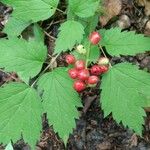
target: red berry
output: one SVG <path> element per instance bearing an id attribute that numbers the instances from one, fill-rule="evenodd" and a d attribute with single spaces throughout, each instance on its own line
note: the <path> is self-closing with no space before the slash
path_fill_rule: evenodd
<path id="1" fill-rule="evenodd" d="M 75 81 L 73 86 L 76 91 L 79 92 L 83 91 L 86 87 L 85 83 L 82 81 L 78 80 L 76 81 Z"/>
<path id="2" fill-rule="evenodd" d="M 84 70 L 80 70 L 78 73 L 78 79 L 82 80 L 83 81 L 87 80 L 88 79 L 90 74 L 89 73 L 88 69 L 82 69 Z"/>
<path id="3" fill-rule="evenodd" d="M 66 55 L 65 59 L 68 64 L 74 64 L 75 62 L 75 57 L 73 55 L 69 54 L 67 55 Z"/>
<path id="4" fill-rule="evenodd" d="M 97 45 L 101 39 L 101 37 L 99 33 L 95 31 L 91 33 L 89 37 L 90 42 L 94 45 Z"/>
<path id="5" fill-rule="evenodd" d="M 70 69 L 68 71 L 69 76 L 73 79 L 76 79 L 78 75 L 78 71 L 74 68 Z"/>
<path id="6" fill-rule="evenodd" d="M 101 74 L 100 66 L 98 65 L 93 65 L 90 70 L 91 74 L 93 75 L 97 75 L 97 76 Z"/>
<path id="7" fill-rule="evenodd" d="M 85 68 L 85 62 L 82 60 L 77 60 L 75 63 L 75 67 L 77 70 L 81 70 Z"/>
<path id="8" fill-rule="evenodd" d="M 99 80 L 100 79 L 96 76 L 93 75 L 89 77 L 87 83 L 90 84 L 97 84 Z"/>
<path id="9" fill-rule="evenodd" d="M 100 72 L 103 73 L 107 72 L 108 71 L 108 67 L 103 65 L 104 66 L 99 66 Z"/>

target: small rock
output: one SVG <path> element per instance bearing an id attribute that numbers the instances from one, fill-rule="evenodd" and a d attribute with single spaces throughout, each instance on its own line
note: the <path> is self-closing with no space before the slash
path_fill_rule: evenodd
<path id="1" fill-rule="evenodd" d="M 150 36 L 150 19 L 146 24 L 144 32 L 145 35 Z"/>
<path id="2" fill-rule="evenodd" d="M 129 17 L 127 15 L 124 15 L 120 16 L 120 17 L 118 21 L 117 20 L 117 24 L 121 29 L 125 29 L 130 27 L 131 26 L 131 22 Z"/>
<path id="3" fill-rule="evenodd" d="M 148 56 L 144 58 L 141 62 L 141 67 L 145 68 L 149 68 L 147 69 L 150 70 L 150 56 Z"/>
<path id="4" fill-rule="evenodd" d="M 131 141 L 131 145 L 130 143 L 131 147 L 139 145 L 138 144 L 138 138 L 136 134 L 133 134 L 130 141 Z"/>
<path id="5" fill-rule="evenodd" d="M 91 120 L 91 125 L 93 126 L 97 126 L 98 124 L 96 120 Z"/>
<path id="6" fill-rule="evenodd" d="M 148 0 L 137 0 L 138 5 L 146 8 L 144 10 L 146 16 L 149 16 L 150 14 L 150 1 Z"/>

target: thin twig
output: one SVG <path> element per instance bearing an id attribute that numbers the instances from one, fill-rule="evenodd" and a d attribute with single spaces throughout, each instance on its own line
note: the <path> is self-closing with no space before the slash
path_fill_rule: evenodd
<path id="1" fill-rule="evenodd" d="M 62 13 L 65 14 L 67 13 L 58 8 L 56 8 L 57 11 Z"/>
<path id="2" fill-rule="evenodd" d="M 45 31 L 43 32 L 49 37 L 54 40 L 56 40 L 56 38 L 52 36 L 48 33 Z"/>
<path id="3" fill-rule="evenodd" d="M 65 21 L 65 19 L 63 19 L 53 22 L 53 25 L 60 23 Z"/>
<path id="4" fill-rule="evenodd" d="M 42 71 L 37 79 L 32 83 L 31 87 L 33 87 L 38 80 L 49 68 L 56 60 L 58 58 L 59 54 L 57 54 L 47 67 Z"/>
<path id="5" fill-rule="evenodd" d="M 105 53 L 101 45 L 100 44 L 98 45 L 105 58 L 107 58 L 108 60 L 108 58 Z M 109 66 L 112 67 L 111 63 L 109 61 Z"/>

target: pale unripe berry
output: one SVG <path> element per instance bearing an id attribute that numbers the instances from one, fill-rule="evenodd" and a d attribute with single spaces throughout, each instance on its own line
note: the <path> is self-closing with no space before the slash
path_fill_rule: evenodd
<path id="1" fill-rule="evenodd" d="M 109 59 L 105 57 L 100 57 L 98 61 L 98 64 L 101 65 L 108 65 L 109 63 Z"/>
<path id="2" fill-rule="evenodd" d="M 79 45 L 76 47 L 76 51 L 81 54 L 85 55 L 86 54 L 86 50 L 83 45 Z"/>

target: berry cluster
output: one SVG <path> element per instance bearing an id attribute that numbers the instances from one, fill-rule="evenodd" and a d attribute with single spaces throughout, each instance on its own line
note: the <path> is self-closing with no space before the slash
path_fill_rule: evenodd
<path id="1" fill-rule="evenodd" d="M 103 57 L 100 58 L 97 65 L 94 65 L 90 68 L 86 68 L 84 60 L 76 60 L 76 59 L 73 55 L 69 54 L 70 55 L 66 55 L 66 62 L 69 64 L 71 64 L 75 67 L 68 70 L 68 75 L 69 73 L 70 78 L 75 79 L 74 84 L 73 86 L 76 91 L 79 92 L 83 91 L 87 86 L 94 86 L 98 83 L 99 79 L 99 75 L 100 75 L 108 71 L 108 66 L 109 60 L 107 58 Z"/>
<path id="2" fill-rule="evenodd" d="M 86 68 L 85 61 L 83 60 L 76 60 L 76 58 L 72 55 L 68 54 L 70 55 L 66 55 L 66 62 L 70 65 L 71 63 L 75 67 L 68 70 L 68 75 L 69 73 L 70 78 L 75 79 L 74 84 L 73 86 L 76 91 L 79 92 L 83 91 L 87 86 L 92 86 L 92 87 L 96 85 L 97 84 L 99 80 L 99 76 L 104 73 L 108 71 L 108 67 L 109 61 L 107 58 L 103 57 L 100 58 L 97 65 L 94 65 L 90 68 Z M 89 41 L 94 45 L 97 45 L 101 39 L 101 37 L 99 33 L 94 31 L 94 32 L 91 33 L 89 37 Z M 76 49 L 78 53 L 85 55 L 86 53 L 86 49 L 82 46 L 84 45 L 78 45 Z"/>

